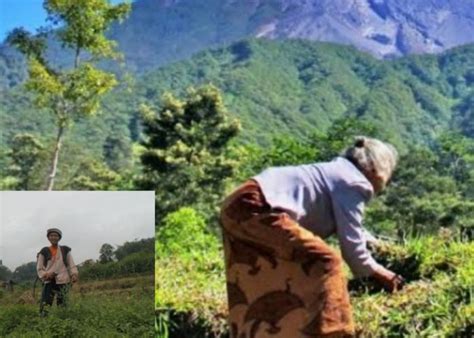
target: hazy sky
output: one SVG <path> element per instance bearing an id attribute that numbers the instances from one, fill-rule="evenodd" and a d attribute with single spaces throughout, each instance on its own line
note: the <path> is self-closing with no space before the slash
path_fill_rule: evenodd
<path id="1" fill-rule="evenodd" d="M 9 31 L 16 27 L 20 27 L 21 26 L 34 33 L 38 27 L 46 25 L 45 18 L 46 20 L 46 13 L 43 7 L 44 0 L 0 0 L 0 41 L 3 41 Z M 112 0 L 111 3 L 118 3 L 125 2 L 125 0 Z"/>
<path id="2" fill-rule="evenodd" d="M 51 227 L 58 227 L 64 232 L 60 244 L 72 247 L 72 255 L 77 265 L 87 259 L 98 259 L 100 247 L 104 243 L 109 243 L 115 246 L 130 240 L 154 237 L 154 195 L 153 191 L 115 192 L 80 192 L 76 191 L 44 192 L 0 192 L 0 258 L 5 266 L 13 270 L 20 265 L 28 262 L 35 261 L 37 252 L 43 247 L 49 245 L 46 235 L 46 230 Z"/>

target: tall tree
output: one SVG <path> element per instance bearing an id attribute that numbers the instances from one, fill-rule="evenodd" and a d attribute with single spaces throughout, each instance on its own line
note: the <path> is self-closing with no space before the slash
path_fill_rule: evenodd
<path id="1" fill-rule="evenodd" d="M 105 33 L 109 26 L 115 21 L 123 19 L 131 9 L 130 4 L 111 5 L 108 0 L 44 0 L 44 7 L 53 25 L 57 25 L 57 29 L 42 32 L 36 36 L 31 34 L 22 28 L 15 29 L 7 36 L 7 41 L 28 57 L 29 78 L 26 82 L 26 88 L 35 95 L 35 103 L 40 108 L 44 108 L 50 111 L 54 117 L 57 127 L 56 140 L 45 189 L 53 190 L 60 150 L 63 140 L 65 131 L 71 127 L 73 123 L 97 113 L 101 98 L 117 84 L 117 80 L 113 74 L 98 69 L 95 64 L 98 60 L 106 58 L 117 59 L 121 55 L 114 51 L 116 43 L 106 38 Z M 72 50 L 73 56 L 73 63 L 69 69 L 55 69 L 48 61 L 45 55 L 46 45 L 46 37 L 53 34 L 63 47 Z"/>
<path id="2" fill-rule="evenodd" d="M 113 261 L 114 251 L 114 247 L 111 245 L 107 243 L 105 243 L 101 246 L 99 259 L 100 263 L 105 263 Z"/>
<path id="3" fill-rule="evenodd" d="M 178 210 L 182 206 L 194 206 L 201 209 L 216 204 L 223 191 L 225 179 L 233 175 L 235 162 L 228 159 L 225 154 L 229 141 L 236 136 L 239 130 L 239 124 L 237 120 L 230 120 L 222 99 L 220 92 L 216 87 L 209 85 L 195 90 L 189 90 L 188 95 L 184 100 L 180 100 L 169 94 L 165 95 L 161 109 L 154 106 L 142 106 L 145 140 L 143 144 L 145 149 L 141 157 L 141 161 L 143 165 L 143 176 L 139 184 L 142 188 L 156 190 L 156 217 L 158 224 L 167 213 Z M 209 209 L 204 211 L 213 212 Z"/>

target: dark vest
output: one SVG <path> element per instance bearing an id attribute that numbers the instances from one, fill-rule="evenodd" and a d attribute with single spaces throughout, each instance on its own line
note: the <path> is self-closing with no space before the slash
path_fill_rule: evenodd
<path id="1" fill-rule="evenodd" d="M 44 261 L 44 265 L 46 268 L 47 263 L 52 257 L 49 247 L 43 247 L 39 253 L 37 255 L 37 259 L 40 253 L 41 254 L 42 254 L 45 259 Z M 67 263 L 67 255 L 71 250 L 71 248 L 67 246 L 60 246 L 61 251 L 64 264 L 65 266 L 69 265 Z"/>

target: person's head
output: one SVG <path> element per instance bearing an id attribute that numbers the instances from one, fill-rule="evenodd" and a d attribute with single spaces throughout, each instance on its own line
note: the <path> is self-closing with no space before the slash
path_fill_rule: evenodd
<path id="1" fill-rule="evenodd" d="M 51 244 L 56 246 L 62 237 L 62 231 L 56 228 L 52 228 L 47 230 L 47 237 Z"/>
<path id="2" fill-rule="evenodd" d="M 345 150 L 343 155 L 358 167 L 373 185 L 375 193 L 383 190 L 390 179 L 397 164 L 398 160 L 398 152 L 392 145 L 373 138 L 362 136 L 356 137 L 353 145 Z"/>

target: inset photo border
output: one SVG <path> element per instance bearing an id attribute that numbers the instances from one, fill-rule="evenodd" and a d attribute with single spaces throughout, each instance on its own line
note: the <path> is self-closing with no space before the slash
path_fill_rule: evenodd
<path id="1" fill-rule="evenodd" d="M 3 191 L 0 195 L 0 316 L 2 320 L 0 326 L 0 335 L 26 336 L 33 331 L 45 336 L 52 332 L 58 332 L 58 326 L 66 321 L 64 336 L 154 336 L 154 268 L 155 246 L 155 200 L 153 191 L 122 191 L 118 192 L 100 191 L 63 191 L 43 192 L 37 191 L 25 192 Z"/>

